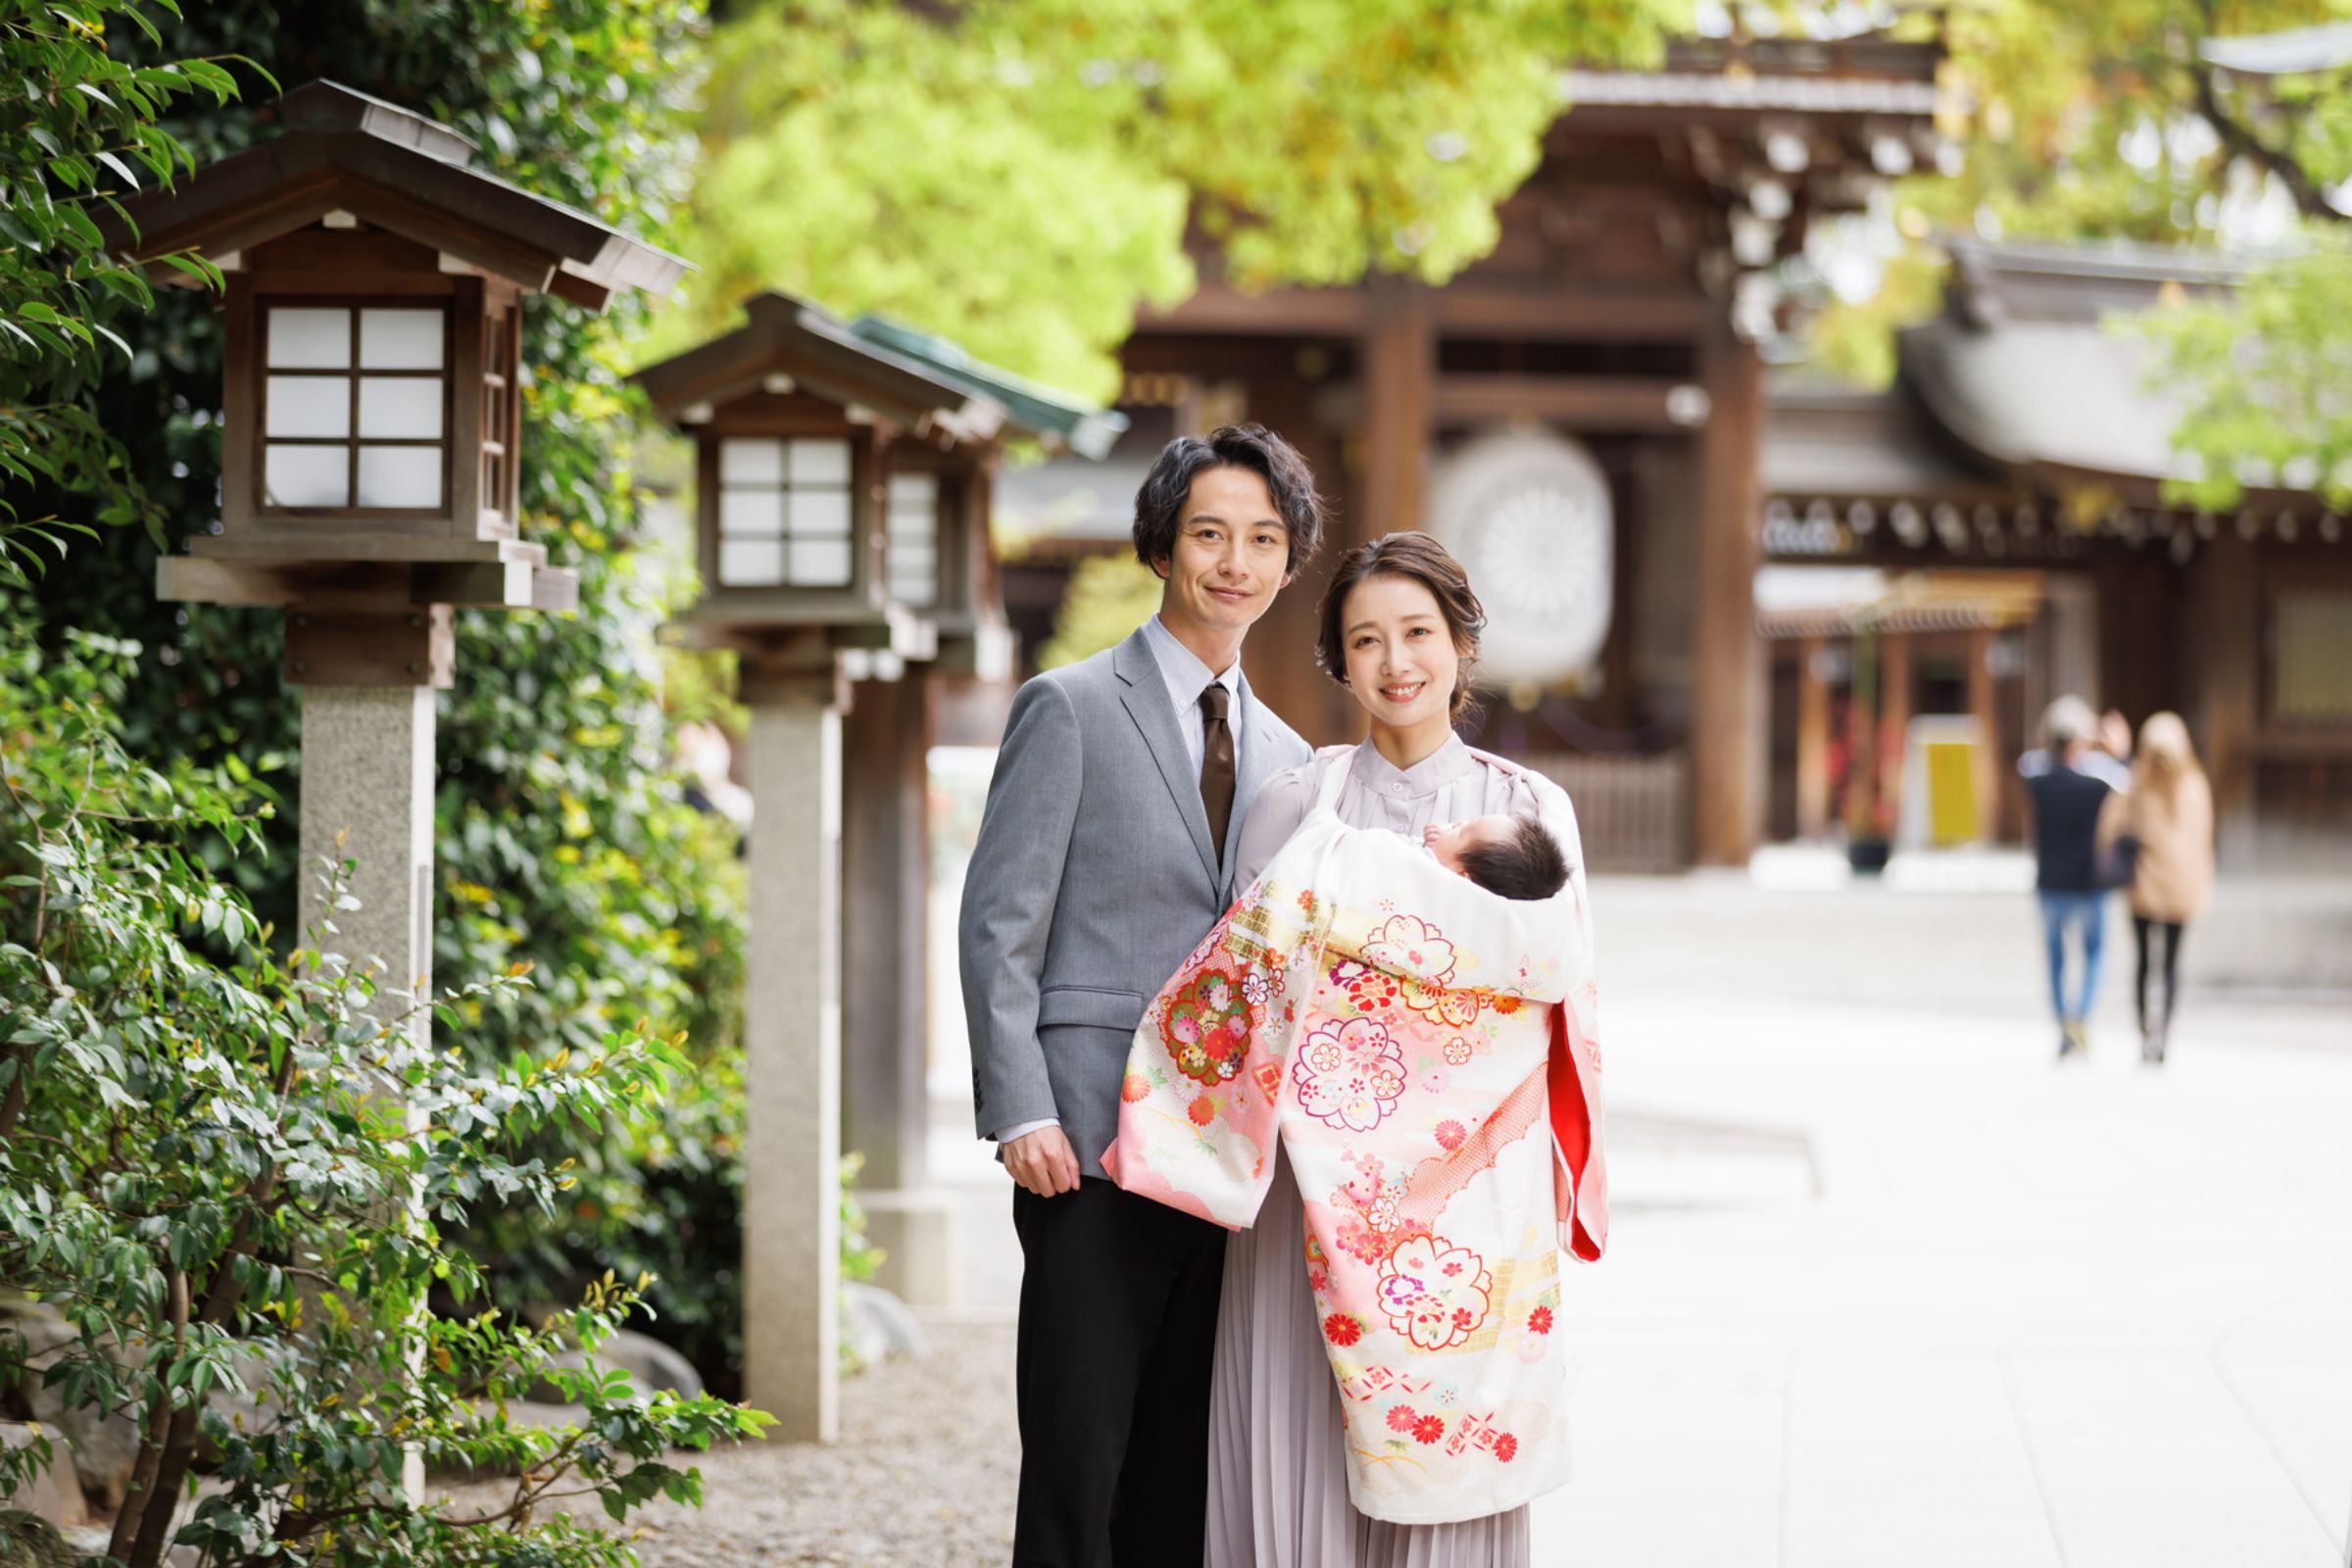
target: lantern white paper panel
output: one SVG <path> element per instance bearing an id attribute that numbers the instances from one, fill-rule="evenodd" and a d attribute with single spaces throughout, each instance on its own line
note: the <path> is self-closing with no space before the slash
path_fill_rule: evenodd
<path id="1" fill-rule="evenodd" d="M 443 381 L 438 377 L 362 377 L 360 384 L 360 435 L 364 438 L 410 440 L 439 440 L 443 432 Z"/>
<path id="2" fill-rule="evenodd" d="M 271 443 L 266 447 L 264 464 L 265 499 L 268 506 L 286 508 L 344 507 L 350 505 L 349 448 L 342 446 L 303 446 Z"/>
<path id="3" fill-rule="evenodd" d="M 785 543 L 780 537 L 771 539 L 750 539 L 722 538 L 719 545 L 718 570 L 721 583 L 728 586 L 760 587 L 781 585 L 784 577 Z"/>
<path id="4" fill-rule="evenodd" d="M 936 474 L 905 473 L 891 477 L 888 494 L 888 575 L 891 597 L 905 604 L 926 608 L 938 603 L 938 550 L 940 487 Z"/>
<path id="5" fill-rule="evenodd" d="M 846 540 L 796 539 L 789 544 L 789 578 L 795 586 L 825 587 L 847 586 L 851 582 L 853 566 L 850 542 Z"/>
<path id="6" fill-rule="evenodd" d="M 796 488 L 788 492 L 789 530 L 795 537 L 848 540 L 852 530 L 852 508 L 850 494 L 845 490 L 812 490 Z"/>
<path id="7" fill-rule="evenodd" d="M 277 307 L 268 311 L 268 364 L 270 368 L 346 369 L 351 364 L 351 313 L 344 308 Z"/>
<path id="8" fill-rule="evenodd" d="M 439 309 L 366 309 L 361 312 L 361 368 L 368 369 L 401 369 L 433 370 L 443 368 L 445 317 Z"/>
<path id="9" fill-rule="evenodd" d="M 719 443 L 719 478 L 722 486 L 749 485 L 780 486 L 784 477 L 784 445 L 780 439 L 726 437 Z"/>
<path id="10" fill-rule="evenodd" d="M 265 434 L 270 437 L 343 439 L 350 435 L 350 382 L 343 376 L 269 375 L 266 390 Z"/>
<path id="11" fill-rule="evenodd" d="M 419 509 L 438 507 L 442 499 L 442 453 L 439 447 L 416 446 L 362 446 L 359 452 L 359 507 Z"/>
<path id="12" fill-rule="evenodd" d="M 849 485 L 852 477 L 851 444 L 845 439 L 795 439 L 790 444 L 790 480 L 795 486 L 815 485 Z"/>
<path id="13" fill-rule="evenodd" d="M 784 493 L 773 489 L 723 489 L 719 501 L 719 523 L 722 538 L 780 539 L 784 532 Z"/>

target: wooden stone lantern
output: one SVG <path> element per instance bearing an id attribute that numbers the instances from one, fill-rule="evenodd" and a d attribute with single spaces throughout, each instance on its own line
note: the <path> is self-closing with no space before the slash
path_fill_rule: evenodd
<path id="1" fill-rule="evenodd" d="M 738 652 L 741 698 L 749 708 L 751 938 L 745 1035 L 750 1125 L 745 1146 L 746 1397 L 780 1418 L 775 1436 L 823 1441 L 836 1433 L 837 1164 L 844 1135 L 866 1158 L 859 1200 L 886 1253 L 885 1282 L 917 1304 L 946 1304 L 953 1244 L 950 1200 L 927 1186 L 927 768 L 934 672 L 1009 674 L 1011 657 L 986 531 L 1000 438 L 1008 432 L 1099 457 L 1125 425 L 972 360 L 955 345 L 875 317 L 848 323 L 806 300 L 766 293 L 750 301 L 740 329 L 636 373 L 662 413 L 696 439 L 697 549 L 705 596 L 684 623 L 689 640 Z"/>
<path id="2" fill-rule="evenodd" d="M 577 599 L 573 573 L 547 567 L 545 548 L 518 537 L 519 328 L 525 297 L 550 292 L 596 310 L 623 287 L 666 294 L 687 265 L 577 212 L 472 168 L 470 143 L 449 127 L 328 81 L 311 81 L 277 101 L 281 134 L 129 202 L 110 240 L 138 260 L 194 250 L 225 274 L 220 511 L 216 527 L 158 564 L 158 595 L 166 600 L 285 608 L 285 678 L 303 691 L 302 850 L 305 860 L 352 858 L 358 910 L 337 911 L 335 944 L 356 961 L 381 960 L 387 989 L 429 993 L 434 690 L 453 681 L 453 607 L 565 610 Z M 306 929 L 321 915 L 315 877 L 304 875 Z"/>

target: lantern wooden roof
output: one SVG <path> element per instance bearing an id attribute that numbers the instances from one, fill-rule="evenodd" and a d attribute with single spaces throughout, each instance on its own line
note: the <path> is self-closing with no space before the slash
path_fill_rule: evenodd
<path id="1" fill-rule="evenodd" d="M 788 294 L 769 291 L 745 302 L 747 321 L 735 330 L 633 373 L 664 417 L 687 426 L 706 421 L 710 407 L 763 390 L 774 377 L 788 377 L 797 389 L 850 410 L 858 410 L 924 436 L 943 436 L 955 442 L 991 440 L 1005 421 L 1005 409 L 993 399 L 956 384 L 918 362 L 858 336 L 851 326 L 819 306 Z"/>
<path id="2" fill-rule="evenodd" d="M 1065 449 L 1090 460 L 1102 460 L 1128 426 L 1126 416 L 1083 405 L 976 358 L 955 342 L 878 314 L 868 314 L 852 322 L 849 330 L 858 338 L 913 360 L 938 377 L 1004 406 L 1011 424 L 1054 450 Z"/>
<path id="3" fill-rule="evenodd" d="M 666 296 L 690 264 L 561 203 L 541 197 L 471 167 L 472 143 L 449 126 L 323 78 L 294 89 L 277 102 L 284 133 L 123 204 L 136 237 L 116 219 L 113 239 L 142 260 L 193 248 L 216 262 L 341 213 L 426 245 L 460 262 L 533 292 L 550 292 L 597 310 L 623 287 Z"/>
<path id="4" fill-rule="evenodd" d="M 922 435 L 961 442 L 989 441 L 1007 426 L 1053 447 L 1100 458 L 1125 427 L 1125 417 L 1073 401 L 974 357 L 950 340 L 874 314 L 847 322 L 813 302 L 786 293 L 766 291 L 745 302 L 745 324 L 703 345 L 634 372 L 663 416 L 683 424 L 698 424 L 700 409 L 759 391 L 775 375 L 789 376 L 798 388 L 849 408 L 861 409 Z"/>

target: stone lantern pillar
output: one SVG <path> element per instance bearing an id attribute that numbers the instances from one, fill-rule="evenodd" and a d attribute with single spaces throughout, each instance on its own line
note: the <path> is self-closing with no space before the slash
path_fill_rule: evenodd
<path id="1" fill-rule="evenodd" d="M 948 1199 L 927 1187 L 925 1096 L 928 679 L 1008 662 L 987 538 L 988 498 L 1002 430 L 1103 450 L 1119 425 L 971 361 L 953 345 L 874 317 L 847 323 L 806 300 L 770 293 L 748 301 L 743 327 L 637 373 L 656 405 L 698 445 L 697 548 L 705 594 L 682 629 L 691 641 L 737 652 L 749 725 L 752 906 L 745 1036 L 748 1094 L 744 1258 L 747 1398 L 779 1417 L 774 1437 L 823 1441 L 837 1433 L 838 1165 L 845 1123 L 869 1164 L 861 1200 L 887 1259 L 883 1281 L 915 1304 L 948 1305 L 954 1242 Z"/>

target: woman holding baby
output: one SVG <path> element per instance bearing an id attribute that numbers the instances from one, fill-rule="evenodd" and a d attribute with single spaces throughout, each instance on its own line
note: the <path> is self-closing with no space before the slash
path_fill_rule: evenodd
<path id="1" fill-rule="evenodd" d="M 1235 859 L 1236 906 L 1149 1010 L 1132 1056 L 1115 1173 L 1121 1185 L 1234 1226 L 1226 1250 L 1213 1368 L 1206 1563 L 1220 1565 L 1499 1568 L 1531 1561 L 1527 1498 L 1565 1473 L 1560 1357 L 1549 1342 L 1559 1253 L 1596 1257 L 1604 1231 L 1584 873 L 1572 809 L 1556 784 L 1459 739 L 1485 614 L 1460 564 L 1428 534 L 1397 532 L 1343 557 L 1319 608 L 1317 662 L 1367 712 L 1368 736 L 1270 778 L 1250 808 Z M 1204 996 L 1226 975 L 1250 993 L 1210 1021 L 1249 1036 L 1247 1054 L 1209 1063 L 1192 1046 Z M 1427 942 L 1385 941 L 1400 928 Z"/>

